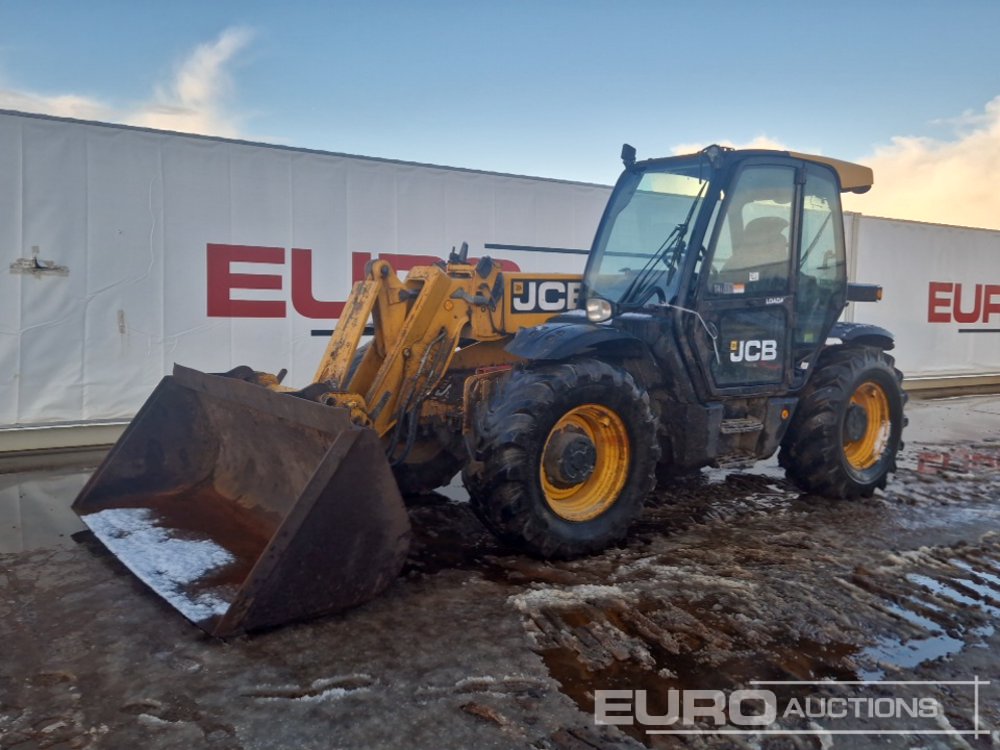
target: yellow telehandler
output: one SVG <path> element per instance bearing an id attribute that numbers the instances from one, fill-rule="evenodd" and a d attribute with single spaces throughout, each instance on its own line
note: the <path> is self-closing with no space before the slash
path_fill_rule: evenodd
<path id="1" fill-rule="evenodd" d="M 465 245 L 445 262 L 414 268 L 402 281 L 386 261 L 372 260 L 355 286 L 310 386 L 298 390 L 280 384 L 281 377 L 243 367 L 218 375 L 177 367 L 156 389 L 77 498 L 73 507 L 99 539 L 149 586 L 207 632 L 221 637 L 344 609 L 371 599 L 392 582 L 405 562 L 410 529 L 402 496 L 445 485 L 461 469 L 474 511 L 500 539 L 543 558 L 564 558 L 593 553 L 622 540 L 660 474 L 708 465 L 746 466 L 779 450 L 781 466 L 805 491 L 837 498 L 871 494 L 894 469 L 904 423 L 902 377 L 888 353 L 894 337 L 876 325 L 836 322 L 847 301 L 879 300 L 880 287 L 847 283 L 841 191 L 865 192 L 872 183 L 871 169 L 830 158 L 787 152 L 710 147 L 696 154 L 637 162 L 632 147 L 621 151 L 625 168 L 605 208 L 583 275 L 507 273 L 488 257 L 470 265 Z"/>

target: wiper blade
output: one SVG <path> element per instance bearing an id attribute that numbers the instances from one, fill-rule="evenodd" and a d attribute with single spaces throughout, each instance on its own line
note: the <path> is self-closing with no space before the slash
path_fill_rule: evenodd
<path id="1" fill-rule="evenodd" d="M 683 224 L 678 224 L 657 251 L 652 255 L 638 272 L 620 298 L 621 304 L 627 304 L 635 300 L 640 300 L 642 296 L 649 288 L 649 281 L 655 271 L 656 266 L 662 257 L 666 257 L 666 253 L 678 246 L 683 247 L 683 240 L 677 241 L 683 236 L 681 232 L 685 228 Z"/>
<path id="2" fill-rule="evenodd" d="M 633 301 L 641 303 L 651 287 L 650 281 L 659 262 L 664 261 L 669 270 L 668 285 L 676 271 L 677 261 L 686 248 L 685 237 L 695 210 L 704 194 L 709 181 L 705 181 L 694 198 L 683 222 L 677 224 L 661 245 L 642 267 L 630 283 L 620 298 L 620 304 L 628 304 Z M 665 260 L 670 257 L 669 263 Z"/>

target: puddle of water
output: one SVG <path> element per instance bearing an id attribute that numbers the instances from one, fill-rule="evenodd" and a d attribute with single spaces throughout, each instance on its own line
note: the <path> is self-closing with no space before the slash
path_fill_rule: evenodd
<path id="1" fill-rule="evenodd" d="M 83 470 L 69 470 L 57 472 L 31 472 L 0 475 L 0 553 L 14 553 L 30 550 L 74 545 L 71 535 L 86 528 L 70 507 L 73 501 L 94 470 L 90 468 Z"/>
<path id="2" fill-rule="evenodd" d="M 946 583 L 922 574 L 909 573 L 905 576 L 911 582 L 924 586 L 940 596 L 961 604 L 981 609 L 994 616 L 1000 616 L 1000 609 L 980 600 L 967 596 Z M 985 597 L 992 595 L 990 591 L 967 579 L 955 579 L 957 583 L 978 593 Z"/>
<path id="3" fill-rule="evenodd" d="M 994 626 L 989 624 L 977 627 L 970 630 L 971 633 L 984 641 L 992 636 L 996 632 Z M 981 648 L 989 648 L 989 645 L 985 643 L 972 644 L 974 647 Z"/>
<path id="4" fill-rule="evenodd" d="M 863 665 L 859 671 L 862 679 L 871 680 L 883 679 L 886 673 L 879 665 L 887 664 L 903 668 L 913 668 L 925 662 L 957 653 L 965 646 L 965 641 L 944 634 L 927 638 L 902 641 L 891 637 L 882 637 L 872 646 L 866 648 L 858 655 L 858 662 Z"/>
<path id="5" fill-rule="evenodd" d="M 970 573 L 979 578 L 986 580 L 991 587 L 1000 591 L 1000 576 L 987 572 L 980 567 L 976 567 L 961 559 L 951 559 L 947 562 Z M 997 598 L 995 593 L 985 590 L 983 595 L 989 595 Z"/>
<path id="6" fill-rule="evenodd" d="M 948 615 L 944 608 L 934 603 L 915 595 L 911 595 L 906 597 L 907 601 L 912 602 L 915 606 L 937 613 Z"/>
<path id="7" fill-rule="evenodd" d="M 995 632 L 994 625 L 987 624 L 969 628 L 958 627 L 959 635 L 972 637 L 959 638 L 944 632 L 937 623 L 910 610 L 888 602 L 883 605 L 887 610 L 928 631 L 930 637 L 903 639 L 886 636 L 880 637 L 875 644 L 866 648 L 859 654 L 858 661 L 862 666 L 860 672 L 862 679 L 884 679 L 885 673 L 884 666 L 891 665 L 898 668 L 912 669 L 926 662 L 956 654 L 967 646 L 979 646 Z M 959 609 L 970 607 L 1000 617 L 1000 610 L 984 601 L 969 596 L 955 587 L 961 586 L 986 598 L 996 598 L 994 590 L 967 578 L 955 578 L 944 581 L 919 573 L 908 573 L 905 577 L 908 581 L 929 590 L 938 596 L 957 605 Z M 983 572 L 963 561 L 952 558 L 951 563 L 973 575 L 997 581 L 996 577 Z M 908 600 L 921 607 L 937 612 L 944 612 L 944 608 L 925 601 L 922 597 L 910 596 Z"/>
<path id="8" fill-rule="evenodd" d="M 926 630 L 932 634 L 936 634 L 941 632 L 941 627 L 933 621 L 920 615 L 912 610 L 906 609 L 890 602 L 888 602 L 883 605 L 885 609 L 899 616 L 903 619 L 910 623 Z"/>
<path id="9" fill-rule="evenodd" d="M 983 599 L 977 602 L 979 607 L 996 616 L 1000 616 L 1000 609 L 983 600 L 997 600 L 997 594 L 987 586 L 981 585 L 973 580 L 965 578 L 954 578 L 954 583 L 974 592 Z"/>

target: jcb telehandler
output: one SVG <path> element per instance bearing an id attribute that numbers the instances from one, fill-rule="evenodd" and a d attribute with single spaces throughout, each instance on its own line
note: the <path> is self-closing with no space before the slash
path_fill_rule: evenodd
<path id="1" fill-rule="evenodd" d="M 504 273 L 489 257 L 470 265 L 464 248 L 439 264 L 415 268 L 401 281 L 386 261 L 373 260 L 352 293 L 311 384 L 300 391 L 280 385 L 280 377 L 242 367 L 217 376 L 177 367 L 155 390 L 73 505 L 97 536 L 150 586 L 211 634 L 226 635 L 354 606 L 376 595 L 398 575 L 408 549 L 409 523 L 401 495 L 444 485 L 461 469 L 474 512 L 503 540 L 541 557 L 562 558 L 596 552 L 623 539 L 660 475 L 702 466 L 748 465 L 780 450 L 780 465 L 805 492 L 828 497 L 871 495 L 894 469 L 904 423 L 902 377 L 892 362 L 893 335 L 873 325 L 837 322 L 848 300 L 875 301 L 880 287 L 848 284 L 840 194 L 870 189 L 871 169 L 821 156 L 712 146 L 696 154 L 636 162 L 634 148 L 624 146 L 624 168 L 602 217 L 583 275 Z"/>

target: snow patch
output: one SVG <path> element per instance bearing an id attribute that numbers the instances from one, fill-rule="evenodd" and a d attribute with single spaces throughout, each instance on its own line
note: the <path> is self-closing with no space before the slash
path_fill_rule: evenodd
<path id="1" fill-rule="evenodd" d="M 258 700 L 267 702 L 290 701 L 306 703 L 316 703 L 341 699 L 349 695 L 371 692 L 369 687 L 362 687 L 349 688 L 341 687 L 332 687 L 324 690 L 299 694 L 277 695 L 266 695 L 256 696 Z"/>
<path id="2" fill-rule="evenodd" d="M 462 678 L 455 683 L 455 687 L 460 689 L 471 686 L 477 686 L 483 684 L 494 684 L 498 681 L 495 677 L 488 675 L 478 677 L 470 676 Z"/>
<path id="3" fill-rule="evenodd" d="M 630 599 L 628 593 L 618 586 L 583 584 L 564 588 L 537 588 L 509 597 L 507 601 L 520 611 L 526 613 L 537 610 L 542 607 L 573 607 L 585 602 L 593 600 L 622 599 Z"/>
<path id="4" fill-rule="evenodd" d="M 536 679 L 522 672 L 507 674 L 497 677 L 491 675 L 473 676 L 472 675 L 464 677 L 455 682 L 455 688 L 460 689 L 471 687 L 479 687 L 485 685 L 500 685 L 538 683 Z"/>
<path id="5" fill-rule="evenodd" d="M 633 581 L 637 575 L 648 575 L 658 582 L 680 580 L 686 586 L 711 587 L 752 594 L 758 587 L 749 579 L 750 575 L 745 570 L 734 565 L 727 566 L 727 575 L 705 574 L 704 569 L 688 565 L 665 565 L 657 562 L 655 558 L 641 558 L 633 562 L 621 566 L 612 574 L 615 580 Z"/>
<path id="6" fill-rule="evenodd" d="M 291 699 L 304 702 L 319 702 L 340 699 L 351 693 L 369 690 L 366 688 L 360 688 L 350 689 L 339 687 L 332 687 L 318 693 L 301 696 Z"/>
<path id="7" fill-rule="evenodd" d="M 353 694 L 370 692 L 374 679 L 369 674 L 361 673 L 349 674 L 317 679 L 311 682 L 308 688 L 294 685 L 262 686 L 250 695 L 256 699 L 268 702 L 289 701 L 313 703 L 340 699 Z"/>
<path id="8" fill-rule="evenodd" d="M 198 622 L 224 614 L 231 603 L 212 590 L 189 595 L 182 588 L 233 562 L 235 558 L 229 551 L 210 540 L 179 539 L 171 536 L 171 530 L 156 526 L 154 513 L 148 508 L 114 508 L 87 515 L 85 521 L 94 534 L 138 577 L 189 619 Z"/>
<path id="9" fill-rule="evenodd" d="M 142 713 L 137 716 L 139 722 L 152 726 L 161 726 L 181 723 L 164 719 L 158 716 L 146 713 Z"/>

